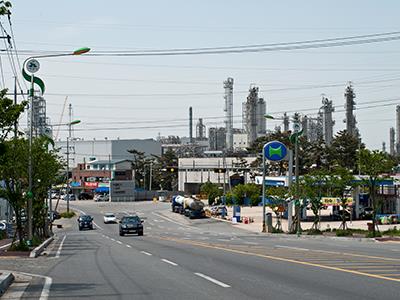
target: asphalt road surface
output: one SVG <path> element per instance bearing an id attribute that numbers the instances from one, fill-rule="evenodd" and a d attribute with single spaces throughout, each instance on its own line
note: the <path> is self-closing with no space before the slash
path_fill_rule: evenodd
<path id="1" fill-rule="evenodd" d="M 95 230 L 78 231 L 76 217 L 57 232 L 55 241 L 44 257 L 15 262 L 0 260 L 1 269 L 9 269 L 47 277 L 34 277 L 34 283 L 27 284 L 23 296 L 38 299 L 46 288 L 50 299 L 297 299 L 400 299 L 400 243 L 363 242 L 346 239 L 312 238 L 300 238 L 284 235 L 273 236 L 243 231 L 228 223 L 211 219 L 191 220 L 171 212 L 169 204 L 148 202 L 134 203 L 95 203 L 91 201 L 76 201 L 71 204 L 71 208 L 94 216 Z M 144 236 L 128 235 L 122 237 L 118 236 L 118 224 L 103 224 L 103 214 L 107 212 L 114 212 L 118 217 L 135 213 L 145 219 Z"/>

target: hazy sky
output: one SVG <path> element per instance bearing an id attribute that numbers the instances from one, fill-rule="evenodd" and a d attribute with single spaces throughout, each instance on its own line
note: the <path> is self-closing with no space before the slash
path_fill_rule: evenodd
<path id="1" fill-rule="evenodd" d="M 321 95 L 325 94 L 337 106 L 335 114 L 335 132 L 344 128 L 343 118 L 344 92 L 348 80 L 353 82 L 357 106 L 356 117 L 363 140 L 370 148 L 380 148 L 382 141 L 388 142 L 390 126 L 395 126 L 395 102 L 384 102 L 385 106 L 369 108 L 366 102 L 398 98 L 400 78 L 400 40 L 384 43 L 322 49 L 238 54 L 162 57 L 100 57 L 90 56 L 41 59 L 41 69 L 37 74 L 46 82 L 47 90 L 45 96 L 52 123 L 59 123 L 65 96 L 73 106 L 74 118 L 83 120 L 76 128 L 74 136 L 86 138 L 143 138 L 161 135 L 188 135 L 188 108 L 192 105 L 195 120 L 202 117 L 207 126 L 223 126 L 223 82 L 228 76 L 234 78 L 234 103 L 235 127 L 241 127 L 241 103 L 245 100 L 250 84 L 256 84 L 267 102 L 267 112 L 280 117 L 281 112 L 315 108 L 315 114 L 321 105 Z M 97 50 L 119 50 L 206 47 L 287 42 L 387 32 L 400 30 L 400 1 L 319 1 L 224 1 L 220 0 L 186 1 L 21 1 L 13 1 L 12 22 L 18 50 L 35 50 L 68 51 L 84 46 Z M 12 76 L 7 57 L 3 52 L 2 57 L 6 85 L 12 88 Z M 267 122 L 271 129 L 280 122 Z M 66 132 L 63 128 L 58 137 L 65 138 Z M 66 108 L 62 122 L 68 122 Z M 334 85 L 322 89 L 319 85 Z M 3 20 L 4 27 L 8 28 L 7 21 Z M 21 62 L 27 57 L 21 54 Z"/>

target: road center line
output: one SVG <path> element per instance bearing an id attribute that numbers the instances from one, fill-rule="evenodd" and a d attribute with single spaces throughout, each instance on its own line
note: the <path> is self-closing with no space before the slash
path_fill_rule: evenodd
<path id="1" fill-rule="evenodd" d="M 280 245 L 276 245 L 273 247 L 278 248 L 282 248 L 295 250 L 304 251 L 310 251 L 310 249 L 295 247 Z"/>
<path id="2" fill-rule="evenodd" d="M 174 266 L 175 266 L 179 265 L 175 263 L 166 259 L 160 259 L 164 262 L 170 264 Z"/>
<path id="3" fill-rule="evenodd" d="M 231 286 L 229 285 L 224 283 L 213 278 L 208 276 L 201 273 L 194 273 L 194 274 L 207 280 L 222 287 L 227 288 Z"/>
<path id="4" fill-rule="evenodd" d="M 67 235 L 64 235 L 63 239 L 62 240 L 56 253 L 56 254 L 55 258 L 59 258 L 61 253 L 62 248 Z"/>
<path id="5" fill-rule="evenodd" d="M 146 254 L 144 255 L 152 256 L 152 254 L 145 251 L 141 251 L 141 253 Z"/>

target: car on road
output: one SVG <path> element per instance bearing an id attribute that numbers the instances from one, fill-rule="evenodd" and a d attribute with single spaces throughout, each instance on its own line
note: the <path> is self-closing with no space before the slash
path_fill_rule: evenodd
<path id="1" fill-rule="evenodd" d="M 93 230 L 93 217 L 89 215 L 80 215 L 77 221 L 78 221 L 78 224 L 79 230 L 88 229 Z"/>
<path id="2" fill-rule="evenodd" d="M 341 210 L 334 211 L 332 215 L 331 215 L 333 220 L 341 221 L 343 217 L 343 213 L 344 215 L 346 220 L 350 220 L 351 219 L 351 215 L 350 211 L 341 209 Z"/>
<path id="3" fill-rule="evenodd" d="M 117 223 L 117 219 L 115 215 L 116 214 L 110 213 L 105 213 L 104 217 L 103 217 L 105 225 L 106 224 L 113 223 Z"/>
<path id="4" fill-rule="evenodd" d="M 120 236 L 124 236 L 126 234 L 132 233 L 136 233 L 140 236 L 144 235 L 143 234 L 143 223 L 144 221 L 140 219 L 140 217 L 136 215 L 132 215 L 130 216 L 126 216 L 122 217 L 122 218 L 119 225 L 119 234 Z"/>
<path id="5" fill-rule="evenodd" d="M 96 194 L 93 199 L 94 199 L 95 202 L 108 202 L 109 200 L 109 194 L 103 194 L 105 195 L 97 194 Z"/>
<path id="6" fill-rule="evenodd" d="M 368 220 L 372 220 L 373 216 L 373 213 L 374 211 L 372 207 L 364 207 L 366 208 L 362 208 L 361 211 L 360 215 L 360 219 Z"/>
<path id="7" fill-rule="evenodd" d="M 93 195 L 90 193 L 85 192 L 81 192 L 78 197 L 79 200 L 89 200 L 93 199 Z"/>

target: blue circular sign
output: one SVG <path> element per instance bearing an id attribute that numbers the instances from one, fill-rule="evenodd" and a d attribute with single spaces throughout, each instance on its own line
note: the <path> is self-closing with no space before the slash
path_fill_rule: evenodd
<path id="1" fill-rule="evenodd" d="M 288 151 L 286 145 L 278 141 L 271 141 L 264 145 L 263 151 L 264 153 L 265 158 L 271 161 L 279 161 L 283 160 L 286 156 Z"/>

